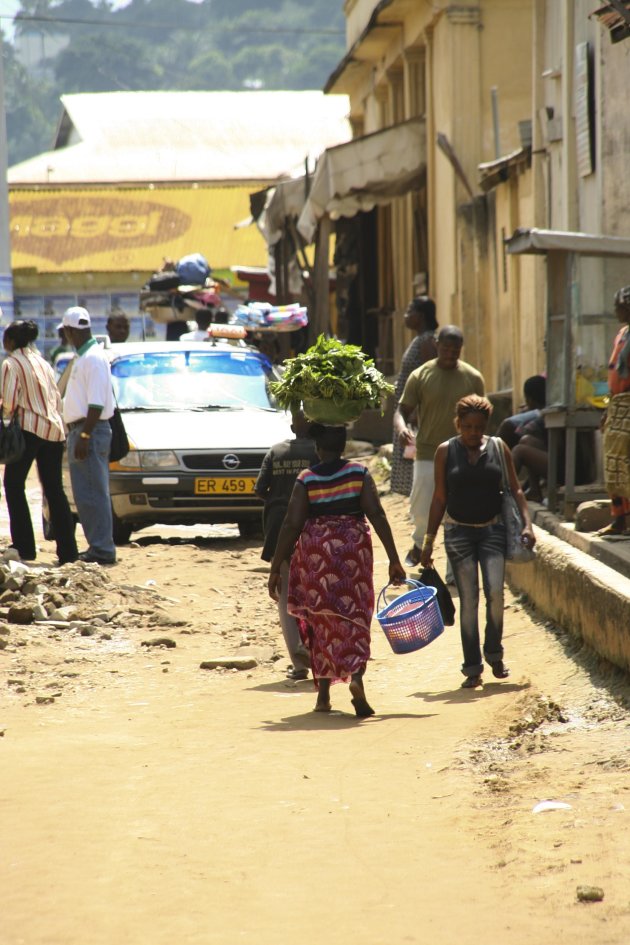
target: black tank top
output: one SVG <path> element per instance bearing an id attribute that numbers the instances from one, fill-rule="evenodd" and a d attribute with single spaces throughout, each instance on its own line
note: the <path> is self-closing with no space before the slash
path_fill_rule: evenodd
<path id="1" fill-rule="evenodd" d="M 459 441 L 457 437 L 453 437 L 448 442 L 446 478 L 447 486 L 447 512 L 455 521 L 466 524 L 480 524 L 490 520 L 501 512 L 502 498 L 502 470 L 497 448 L 492 438 L 488 440 L 475 465 L 469 462 L 466 449 Z"/>

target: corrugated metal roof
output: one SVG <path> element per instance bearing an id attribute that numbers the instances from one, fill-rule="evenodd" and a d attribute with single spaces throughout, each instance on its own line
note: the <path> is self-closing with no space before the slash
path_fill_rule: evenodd
<path id="1" fill-rule="evenodd" d="M 64 109 L 56 148 L 9 168 L 8 184 L 52 184 L 112 182 L 243 181 L 274 181 L 303 166 L 306 158 L 315 159 L 325 148 L 350 140 L 349 103 L 346 95 L 325 95 L 319 91 L 251 92 L 124 92 L 65 95 L 61 100 Z"/>
<path id="2" fill-rule="evenodd" d="M 192 252 L 201 252 L 215 269 L 226 269 L 234 265 L 267 266 L 267 251 L 265 241 L 256 227 L 235 229 L 234 225 L 249 212 L 250 186 L 188 186 L 176 187 L 26 188 L 12 189 L 9 196 L 10 210 L 11 260 L 13 270 L 34 269 L 40 273 L 87 272 L 152 272 L 161 267 L 163 257 L 178 258 Z"/>

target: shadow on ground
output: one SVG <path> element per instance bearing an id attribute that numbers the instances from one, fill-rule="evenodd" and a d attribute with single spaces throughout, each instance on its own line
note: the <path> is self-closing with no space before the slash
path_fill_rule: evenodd
<path id="1" fill-rule="evenodd" d="M 282 718 L 277 720 L 265 720 L 260 724 L 263 730 L 271 732 L 286 732 L 316 730 L 327 730 L 336 731 L 345 729 L 354 728 L 358 725 L 373 724 L 394 720 L 407 719 L 415 719 L 419 720 L 433 717 L 434 713 L 421 714 L 407 713 L 376 714 L 368 718 L 361 718 L 349 713 L 333 709 L 330 713 L 322 713 L 312 711 Z"/>

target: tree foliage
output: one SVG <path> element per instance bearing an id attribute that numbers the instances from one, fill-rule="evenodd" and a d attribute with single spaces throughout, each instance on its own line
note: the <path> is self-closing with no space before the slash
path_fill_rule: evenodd
<path id="1" fill-rule="evenodd" d="M 188 0 L 135 0 L 117 11 L 108 0 L 21 0 L 21 9 L 15 21 L 15 47 L 3 41 L 9 161 L 11 165 L 50 148 L 60 113 L 59 97 L 64 93 L 130 90 L 238 90 L 256 88 L 295 90 L 321 88 L 344 53 L 343 0 L 320 0 L 306 5 L 302 0 L 205 0 L 199 3 Z M 19 60 L 27 42 L 43 52 L 36 68 L 29 73 Z"/>

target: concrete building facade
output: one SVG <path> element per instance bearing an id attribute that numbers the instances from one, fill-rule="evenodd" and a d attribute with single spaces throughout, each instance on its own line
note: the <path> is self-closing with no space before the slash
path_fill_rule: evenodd
<path id="1" fill-rule="evenodd" d="M 479 166 L 521 149 L 522 123 L 529 121 L 532 110 L 531 58 L 534 3 L 511 0 L 484 0 L 440 5 L 422 0 L 347 0 L 345 7 L 347 27 L 347 54 L 327 83 L 327 92 L 345 92 L 350 98 L 350 121 L 356 138 L 418 118 L 425 124 L 424 151 L 417 157 L 421 172 L 420 186 L 376 209 L 375 233 L 378 274 L 378 307 L 390 315 L 388 343 L 379 337 L 381 348 L 391 354 L 390 364 L 397 366 L 408 339 L 400 317 L 413 293 L 426 291 L 436 299 L 440 324 L 452 322 L 462 326 L 466 339 L 465 357 L 481 369 L 491 390 L 511 386 L 513 337 L 509 292 L 504 299 L 495 282 L 504 257 L 489 240 L 488 202 L 479 186 Z M 513 194 L 506 207 L 513 221 L 520 215 L 515 203 L 532 201 L 531 184 L 516 199 Z"/>

